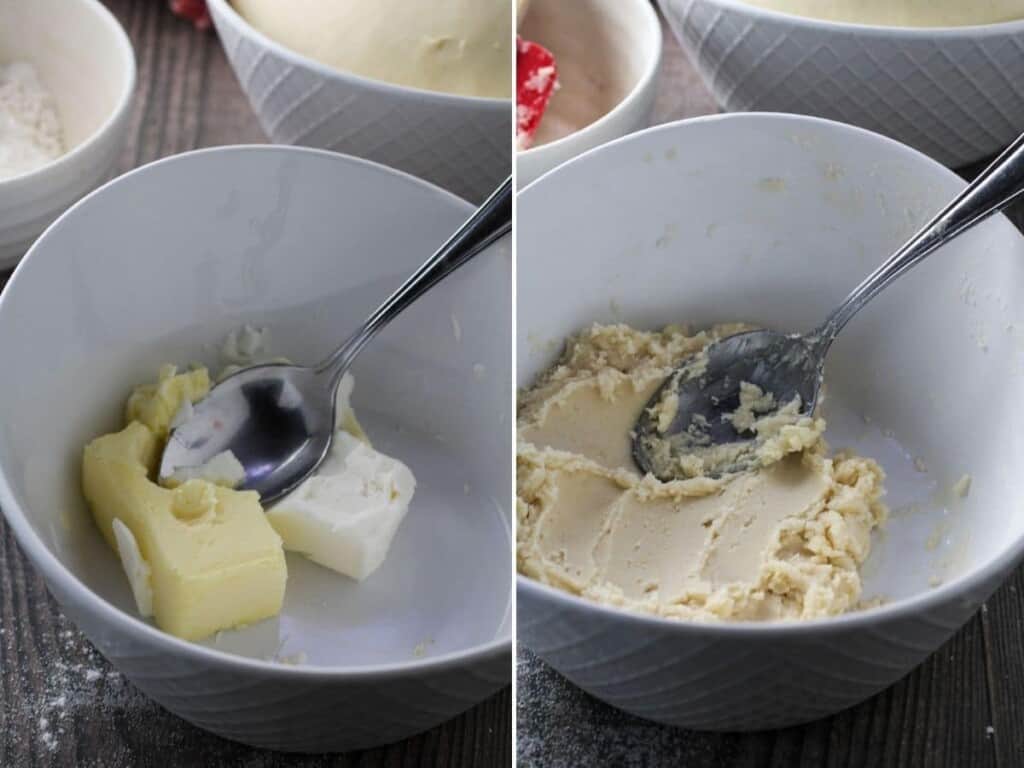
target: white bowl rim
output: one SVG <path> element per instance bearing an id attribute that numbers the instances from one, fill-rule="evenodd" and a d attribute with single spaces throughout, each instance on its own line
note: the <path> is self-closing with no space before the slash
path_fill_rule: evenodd
<path id="1" fill-rule="evenodd" d="M 643 73 L 629 93 L 610 110 L 592 123 L 559 139 L 523 150 L 516 150 L 516 157 L 542 157 L 549 149 L 552 154 L 574 141 L 585 142 L 597 131 L 625 110 L 641 96 L 653 83 L 659 73 L 663 51 L 664 41 L 660 21 L 657 12 L 648 0 L 635 0 L 634 5 L 644 17 L 655 44 L 652 54 Z"/>
<path id="2" fill-rule="evenodd" d="M 48 173 L 55 173 L 89 151 L 123 118 L 130 108 L 136 87 L 137 71 L 134 48 L 126 31 L 111 11 L 98 0 L 79 0 L 94 10 L 113 33 L 127 74 L 125 86 L 114 109 L 105 120 L 90 136 L 68 152 L 48 163 L 30 171 L 0 180 L 0 191 L 5 191 L 21 184 L 29 185 Z"/>
<path id="3" fill-rule="evenodd" d="M 761 16 L 774 21 L 789 23 L 792 27 L 817 28 L 834 31 L 887 33 L 914 38 L 945 38 L 969 36 L 973 38 L 1017 33 L 1024 29 L 1024 17 L 1013 20 L 983 24 L 952 26 L 918 26 L 880 25 L 852 22 L 844 22 L 805 16 L 748 4 L 742 0 L 700 0 L 707 3 L 755 16 Z"/>
<path id="4" fill-rule="evenodd" d="M 62 588 L 71 593 L 91 612 L 101 617 L 105 622 L 154 645 L 157 649 L 205 664 L 235 671 L 244 670 L 268 676 L 296 677 L 327 681 L 376 679 L 384 680 L 419 674 L 431 674 L 507 654 L 511 657 L 512 640 L 497 638 L 486 643 L 434 657 L 383 664 L 352 666 L 290 665 L 238 655 L 177 638 L 110 603 L 87 586 L 55 556 L 36 533 L 20 506 L 16 502 L 2 467 L 0 467 L 0 510 L 32 564 L 48 579 L 59 582 Z M 300 154 L 319 157 L 326 161 L 357 165 L 441 196 L 465 209 L 467 217 L 473 208 L 469 203 L 450 192 L 412 175 L 369 160 L 327 150 L 285 145 L 254 144 L 209 147 L 168 156 L 138 167 L 106 183 L 74 204 L 44 231 L 14 270 L 6 287 L 0 294 L 0 310 L 22 272 L 49 233 L 63 226 L 66 219 L 109 186 L 158 166 L 175 163 L 201 155 L 252 152 L 267 154 Z M 515 589 L 508 596 L 507 612 L 515 607 Z"/>
<path id="5" fill-rule="evenodd" d="M 841 632 L 889 620 L 904 619 L 954 599 L 959 595 L 976 589 L 1000 571 L 1012 569 L 1024 556 L 1024 532 L 1021 532 L 1000 555 L 982 564 L 969 573 L 961 575 L 925 592 L 876 606 L 820 619 L 761 621 L 703 621 L 667 617 L 601 604 L 550 586 L 517 572 L 517 589 L 524 589 L 543 599 L 562 603 L 571 608 L 594 611 L 612 618 L 660 629 L 674 628 L 679 632 L 694 631 L 723 636 L 772 634 L 784 636 L 809 632 Z M 522 190 L 519 195 L 526 194 L 545 179 L 612 147 L 641 140 L 651 135 L 684 129 L 692 124 L 741 121 L 754 123 L 766 120 L 774 123 L 817 124 L 842 133 L 866 136 L 883 144 L 893 145 L 939 170 L 944 175 L 965 186 L 966 182 L 953 171 L 920 151 L 879 133 L 830 119 L 792 113 L 741 112 L 708 115 L 657 125 L 620 138 L 590 150 L 549 171 Z M 1003 218 L 1018 238 L 1024 237 L 1001 212 L 992 218 Z"/>
<path id="6" fill-rule="evenodd" d="M 395 95 L 416 96 L 422 100 L 438 102 L 446 106 L 473 106 L 511 108 L 513 99 L 475 96 L 455 94 L 402 85 L 361 75 L 329 66 L 295 51 L 272 39 L 254 27 L 234 9 L 229 0 L 208 0 L 209 4 L 236 24 L 242 27 L 255 39 L 279 56 L 288 60 L 294 65 L 299 65 L 312 70 L 324 77 L 349 80 L 365 87 L 372 87 Z"/>

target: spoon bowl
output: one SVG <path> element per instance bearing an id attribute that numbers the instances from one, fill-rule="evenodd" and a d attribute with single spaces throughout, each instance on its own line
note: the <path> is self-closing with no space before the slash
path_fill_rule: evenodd
<path id="1" fill-rule="evenodd" d="M 314 369 L 286 364 L 259 365 L 239 371 L 217 384 L 215 397 L 208 397 L 196 404 L 190 418 L 170 434 L 160 465 L 160 479 L 164 480 L 183 468 L 200 466 L 224 451 L 230 451 L 245 469 L 245 479 L 240 485 L 240 489 L 257 491 L 264 503 L 270 503 L 293 489 L 309 475 L 309 467 L 318 466 L 329 450 L 335 422 L 333 402 L 321 396 L 328 384 Z"/>
<path id="2" fill-rule="evenodd" d="M 639 467 L 663 480 L 675 479 L 652 454 L 665 435 L 686 435 L 691 449 L 755 440 L 756 435 L 748 430 L 737 430 L 732 419 L 725 417 L 740 408 L 740 388 L 743 383 L 755 384 L 762 392 L 772 394 L 774 403 L 781 406 L 799 398 L 801 413 L 813 413 L 823 373 L 822 362 L 811 342 L 801 335 L 785 335 L 771 330 L 756 330 L 732 335 L 710 345 L 705 352 L 707 365 L 681 367 L 657 389 L 638 419 L 634 433 L 633 456 Z M 745 452 L 726 465 L 714 466 L 704 473 L 711 477 L 749 468 L 755 459 L 753 450 Z M 660 428 L 655 408 L 670 393 L 679 396 L 674 417 L 665 429 Z"/>
<path id="3" fill-rule="evenodd" d="M 708 359 L 705 366 L 688 359 L 667 378 L 637 419 L 632 435 L 632 453 L 637 466 L 664 481 L 686 477 L 687 454 L 701 458 L 701 473 L 712 478 L 749 468 L 754 465 L 756 430 L 735 431 L 731 416 L 740 407 L 740 390 L 744 383 L 756 385 L 762 393 L 773 395 L 769 407 L 781 408 L 800 396 L 798 412 L 812 413 L 823 377 L 825 358 L 834 340 L 854 315 L 890 284 L 942 246 L 1011 203 L 1024 189 L 1024 138 L 1023 134 L 940 212 L 867 277 L 846 298 L 816 330 L 804 335 L 783 335 L 767 331 L 739 334 L 713 343 L 701 353 Z M 666 406 L 674 409 L 666 426 Z M 713 450 L 727 444 L 729 451 Z"/>

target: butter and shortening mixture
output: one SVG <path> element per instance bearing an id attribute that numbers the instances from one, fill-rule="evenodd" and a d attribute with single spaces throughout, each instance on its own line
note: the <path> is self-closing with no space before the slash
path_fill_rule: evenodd
<path id="1" fill-rule="evenodd" d="M 168 435 L 210 391 L 211 377 L 204 367 L 179 372 L 174 365 L 163 366 L 156 384 L 138 386 L 126 401 L 123 430 L 96 438 L 85 447 L 83 458 L 83 491 L 96 524 L 120 559 L 140 613 L 171 634 L 191 641 L 271 617 L 282 609 L 287 578 L 284 550 L 295 551 L 320 564 L 361 582 L 382 564 L 414 494 L 416 482 L 408 466 L 375 450 L 350 407 L 354 378 L 347 373 L 340 382 L 336 402 L 336 432 L 329 455 L 316 472 L 270 509 L 264 509 L 256 492 L 235 490 L 245 479 L 244 468 L 229 450 L 201 466 L 180 471 L 158 484 L 157 470 Z M 222 351 L 228 366 L 223 374 L 270 359 L 264 350 L 264 332 L 247 326 L 229 335 Z"/>
<path id="2" fill-rule="evenodd" d="M 854 610 L 862 599 L 859 567 L 869 555 L 871 531 L 884 521 L 883 472 L 875 461 L 850 454 L 828 455 L 822 419 L 782 413 L 767 416 L 762 394 L 748 388 L 733 419 L 776 419 L 763 425 L 770 437 L 760 449 L 758 469 L 716 479 L 704 475 L 698 458 L 685 479 L 668 482 L 640 474 L 631 456 L 631 430 L 638 416 L 666 376 L 713 341 L 749 328 L 740 325 L 720 326 L 693 335 L 677 325 L 650 333 L 621 325 L 595 325 L 569 339 L 561 359 L 519 397 L 517 465 L 517 562 L 520 573 L 598 602 L 675 618 L 714 620 L 812 619 Z"/>

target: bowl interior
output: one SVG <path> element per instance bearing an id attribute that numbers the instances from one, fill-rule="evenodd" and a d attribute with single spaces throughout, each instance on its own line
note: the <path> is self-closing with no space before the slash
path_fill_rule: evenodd
<path id="1" fill-rule="evenodd" d="M 64 132 L 65 151 L 70 151 L 95 134 L 112 115 L 123 97 L 131 77 L 129 69 L 125 66 L 124 51 L 117 24 L 99 3 L 92 0 L 0 0 L 0 17 L 5 20 L 0 26 L 0 61 L 27 60 L 33 64 L 57 103 Z"/>
<path id="2" fill-rule="evenodd" d="M 806 117 L 738 114 L 656 128 L 593 151 L 540 180 L 520 195 L 518 243 L 518 378 L 523 387 L 556 357 L 564 336 L 592 322 L 624 321 L 648 329 L 679 321 L 698 326 L 740 320 L 791 331 L 815 328 L 851 289 L 964 185 L 951 172 L 904 146 L 861 130 Z M 983 567 L 1004 551 L 1020 549 L 1024 523 L 1019 507 L 1024 481 L 1017 467 L 1024 458 L 1024 402 L 1018 395 L 1024 372 L 1024 239 L 1001 216 L 964 235 L 888 288 L 852 321 L 830 352 L 823 411 L 829 423 L 826 436 L 833 449 L 850 448 L 879 460 L 886 471 L 891 520 L 876 538 L 864 570 L 866 595 L 898 602 Z M 951 488 L 965 473 L 973 477 L 969 495 L 961 499 Z"/>
<path id="3" fill-rule="evenodd" d="M 534 146 L 541 146 L 573 134 L 600 119 L 628 96 L 643 76 L 651 52 L 647 50 L 650 33 L 645 14 L 639 13 L 634 0 L 579 0 L 570 4 L 559 0 L 532 0 L 520 31 L 524 38 L 540 43 L 555 54 L 559 70 L 560 89 L 553 95 L 546 114 L 537 131 Z"/>
<path id="4" fill-rule="evenodd" d="M 466 217 L 469 206 L 432 186 L 371 164 L 323 152 L 282 148 L 232 148 L 182 155 L 129 174 L 81 202 L 44 235 L 13 278 L 0 304 L 0 353 L 7 361 L 0 427 L 0 470 L 15 503 L 3 510 L 23 539 L 29 530 L 84 585 L 134 618 L 134 605 L 119 563 L 95 529 L 78 489 L 82 445 L 96 435 L 119 427 L 124 398 L 134 384 L 151 380 L 160 363 L 197 360 L 216 366 L 220 340 L 243 322 L 268 327 L 273 353 L 312 363 L 336 345 Z M 473 648 L 511 635 L 511 441 L 511 256 L 501 243 L 451 277 L 392 324 L 364 351 L 355 366 L 355 409 L 376 446 L 408 463 L 418 480 L 415 498 L 384 565 L 361 585 L 289 553 L 286 601 L 281 617 L 223 635 L 205 644 L 255 658 L 304 653 L 311 665 L 348 667 L 406 661 Z M 62 570 L 42 560 L 44 575 L 65 582 Z"/>

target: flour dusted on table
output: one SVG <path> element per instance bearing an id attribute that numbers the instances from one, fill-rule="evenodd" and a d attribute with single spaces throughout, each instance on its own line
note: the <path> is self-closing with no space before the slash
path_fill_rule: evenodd
<path id="1" fill-rule="evenodd" d="M 61 123 L 54 99 L 41 81 L 33 65 L 23 60 L 0 64 L 0 180 L 30 172 L 52 162 L 64 153 Z"/>

